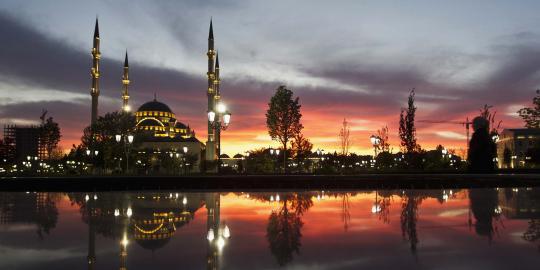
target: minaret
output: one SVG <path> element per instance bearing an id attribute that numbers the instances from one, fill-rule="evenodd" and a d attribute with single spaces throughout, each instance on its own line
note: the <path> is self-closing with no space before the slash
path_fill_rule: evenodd
<path id="1" fill-rule="evenodd" d="M 99 74 L 100 76 L 99 67 L 100 52 L 99 48 L 100 44 L 99 32 L 98 19 L 96 18 L 94 35 L 93 46 L 91 52 L 93 61 L 93 65 L 91 70 L 92 80 L 91 96 L 92 98 L 91 121 L 92 125 L 96 122 L 98 114 L 98 99 L 100 91 L 99 90 Z"/>
<path id="2" fill-rule="evenodd" d="M 219 104 L 220 100 L 220 74 L 219 59 L 219 55 L 217 51 L 216 52 L 215 75 L 214 82 L 214 105 Z M 216 154 L 217 156 L 221 155 L 220 142 L 221 135 L 220 137 L 221 129 L 216 127 L 215 132 L 215 144 Z"/>
<path id="3" fill-rule="evenodd" d="M 207 74 L 208 80 L 207 96 L 208 102 L 208 111 L 215 111 L 215 94 L 216 96 L 214 85 L 215 76 L 214 67 L 214 60 L 215 54 L 214 45 L 213 28 L 212 21 L 211 19 L 210 24 L 208 40 L 208 49 L 207 53 L 208 59 L 208 70 Z M 207 118 L 208 132 L 208 138 L 206 144 L 206 155 L 205 159 L 208 161 L 216 161 L 215 136 L 215 131 L 212 125 Z"/>
<path id="4" fill-rule="evenodd" d="M 130 83 L 129 76 L 129 69 L 128 58 L 127 49 L 126 51 L 124 65 L 123 69 L 122 84 L 123 85 L 122 90 L 122 99 L 123 103 L 122 105 L 122 109 L 125 113 L 130 111 L 130 106 L 128 105 L 129 97 L 128 87 Z"/>

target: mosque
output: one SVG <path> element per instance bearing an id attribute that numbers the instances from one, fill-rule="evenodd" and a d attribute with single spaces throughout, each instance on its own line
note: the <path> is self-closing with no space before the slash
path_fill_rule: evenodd
<path id="1" fill-rule="evenodd" d="M 215 161 L 219 152 L 219 143 L 214 142 L 219 139 L 219 132 L 212 123 L 208 121 L 208 138 L 206 145 L 199 141 L 195 136 L 195 131 L 191 129 L 189 125 L 179 121 L 176 115 L 168 105 L 158 100 L 155 94 L 154 99 L 143 104 L 134 113 L 137 125 L 133 128 L 144 134 L 139 150 L 150 149 L 158 153 L 162 152 L 177 153 L 181 154 L 186 150 L 192 155 L 197 155 L 197 162 L 192 167 L 195 172 L 199 171 L 202 159 Z M 207 92 L 208 100 L 208 111 L 214 111 L 220 99 L 219 90 L 219 61 L 214 49 L 213 31 L 212 22 L 210 22 L 209 36 L 208 41 L 208 88 Z M 99 25 L 96 17 L 93 41 L 93 46 L 91 51 L 93 64 L 91 69 L 92 81 L 92 85 L 90 93 L 92 98 L 91 121 L 92 125 L 98 118 L 98 103 L 100 91 L 99 83 L 100 73 L 100 66 L 99 62 L 101 57 L 100 46 Z M 128 55 L 126 51 L 123 69 L 121 98 L 122 100 L 122 111 L 127 112 L 131 112 L 129 89 L 130 84 Z"/>

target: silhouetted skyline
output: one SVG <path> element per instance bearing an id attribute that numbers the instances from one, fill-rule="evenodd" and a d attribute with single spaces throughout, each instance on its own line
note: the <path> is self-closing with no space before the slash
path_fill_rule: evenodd
<path id="1" fill-rule="evenodd" d="M 418 119 L 462 120 L 475 116 L 484 104 L 493 104 L 504 127 L 522 127 L 522 122 L 515 113 L 520 108 L 528 105 L 538 85 L 537 71 L 540 66 L 540 36 L 536 29 L 538 3 L 527 1 L 507 3 L 478 2 L 473 4 L 465 1 L 440 4 L 416 1 L 403 5 L 388 3 L 335 3 L 243 2 L 238 1 L 201 3 L 196 1 L 167 3 L 141 2 L 87 2 L 57 1 L 53 3 L 5 1 L 0 5 L 0 34 L 4 37 L 0 47 L 0 124 L 37 122 L 43 107 L 60 123 L 63 133 L 62 146 L 66 149 L 79 141 L 83 129 L 89 122 L 90 103 L 88 70 L 91 65 L 90 52 L 95 16 L 99 16 L 102 53 L 100 115 L 120 108 L 122 67 L 126 48 L 130 55 L 130 102 L 135 109 L 154 95 L 168 103 L 182 121 L 189 122 L 201 138 L 206 137 L 206 55 L 208 20 L 212 17 L 222 65 L 222 91 L 227 93 L 225 99 L 234 117 L 233 125 L 223 136 L 223 152 L 233 154 L 257 147 L 276 145 L 267 135 L 264 113 L 270 96 L 279 85 L 285 84 L 300 97 L 306 136 L 318 147 L 331 151 L 339 149 L 338 134 L 342 119 L 346 116 L 351 126 L 352 152 L 371 153 L 369 135 L 388 124 L 391 145 L 398 150 L 397 128 L 399 111 L 405 104 L 408 91 L 415 86 L 417 90 Z M 423 148 L 432 149 L 439 143 L 451 148 L 465 148 L 465 129 L 458 125 L 418 124 L 418 139 Z"/>

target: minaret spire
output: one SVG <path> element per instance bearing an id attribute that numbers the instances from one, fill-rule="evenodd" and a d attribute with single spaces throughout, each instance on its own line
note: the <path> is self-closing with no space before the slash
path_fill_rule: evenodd
<path id="1" fill-rule="evenodd" d="M 123 102 L 122 109 L 125 113 L 130 111 L 130 107 L 128 103 L 129 101 L 129 94 L 128 87 L 130 83 L 129 76 L 129 71 L 128 54 L 126 49 L 123 71 L 122 83 L 123 87 L 122 92 L 122 100 Z"/>
<path id="2" fill-rule="evenodd" d="M 208 70 L 207 74 L 208 80 L 207 91 L 208 108 L 208 112 L 215 112 L 216 102 L 215 80 L 216 78 L 214 60 L 216 53 L 214 48 L 213 21 L 211 17 L 210 22 L 208 40 L 208 49 L 207 53 L 208 61 Z M 206 146 L 206 160 L 212 162 L 217 159 L 216 152 L 216 131 L 212 123 L 207 119 L 208 135 Z"/>
<path id="3" fill-rule="evenodd" d="M 91 51 L 93 62 L 91 71 L 92 81 L 91 91 L 90 91 L 92 99 L 91 120 L 92 125 L 96 122 L 98 115 L 98 100 L 100 91 L 99 88 L 99 78 L 100 74 L 99 70 L 100 50 L 100 44 L 99 29 L 98 20 L 96 16 L 95 28 L 93 40 L 93 47 Z"/>
<path id="4" fill-rule="evenodd" d="M 211 17 L 209 31 L 209 35 L 208 39 L 211 40 L 209 39 L 213 40 L 214 39 L 213 34 L 213 28 L 212 19 Z"/>

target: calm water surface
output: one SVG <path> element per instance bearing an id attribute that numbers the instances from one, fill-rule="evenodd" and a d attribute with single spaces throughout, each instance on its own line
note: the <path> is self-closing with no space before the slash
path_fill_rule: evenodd
<path id="1" fill-rule="evenodd" d="M 540 188 L 501 189 L 447 190 L 410 190 L 339 192 L 328 191 L 244 193 L 127 192 L 115 193 L 0 193 L 0 269 L 278 269 L 538 269 L 540 262 Z"/>

